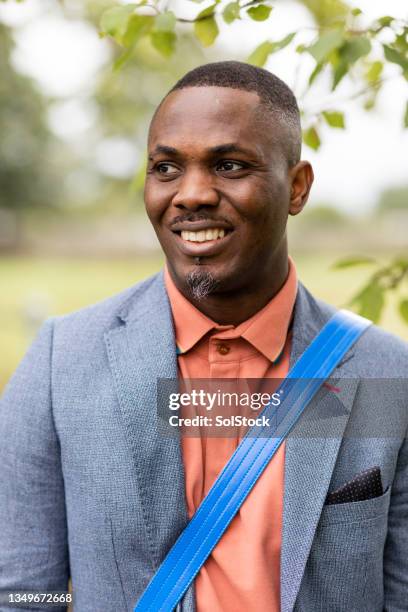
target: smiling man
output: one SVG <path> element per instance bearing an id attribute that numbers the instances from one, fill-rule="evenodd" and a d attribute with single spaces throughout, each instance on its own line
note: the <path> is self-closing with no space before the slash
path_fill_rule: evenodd
<path id="1" fill-rule="evenodd" d="M 282 380 L 336 310 L 312 297 L 297 279 L 295 265 L 288 255 L 286 228 L 288 215 L 298 215 L 306 203 L 314 177 L 310 163 L 301 160 L 301 130 L 299 112 L 293 93 L 281 80 L 263 69 L 234 61 L 206 64 L 186 74 L 163 99 L 151 122 L 148 139 L 148 164 L 145 191 L 146 209 L 166 257 L 164 270 L 116 296 L 75 313 L 47 320 L 4 393 L 0 409 L 0 609 L 14 591 L 65 591 L 71 576 L 76 612 L 132 611 L 165 557 L 191 519 L 242 439 L 241 433 L 218 438 L 201 429 L 200 435 L 176 437 L 161 436 L 157 411 L 160 380 L 165 379 L 181 384 L 192 379 L 253 384 L 257 393 L 268 380 Z M 408 400 L 406 390 L 408 347 L 398 339 L 372 325 L 338 364 L 332 377 L 307 406 L 304 417 L 271 459 L 177 606 L 178 612 L 293 612 L 403 612 L 408 600 Z M 137 610 L 166 610 L 170 607 L 141 607 Z"/>
<path id="2" fill-rule="evenodd" d="M 145 192 L 146 208 L 166 256 L 170 274 L 178 289 L 196 305 L 200 300 L 200 310 L 218 323 L 239 324 L 262 308 L 280 290 L 288 275 L 288 260 L 285 228 L 288 214 L 298 214 L 306 202 L 313 179 L 310 163 L 300 161 L 301 135 L 299 112 L 294 96 L 284 83 L 269 73 L 263 74 L 250 66 L 230 63 L 200 67 L 180 80 L 160 105 L 152 121 L 149 134 L 149 161 Z"/>

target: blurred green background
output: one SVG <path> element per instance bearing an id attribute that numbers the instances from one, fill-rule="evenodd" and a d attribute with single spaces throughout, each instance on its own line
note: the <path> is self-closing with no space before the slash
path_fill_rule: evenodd
<path id="1" fill-rule="evenodd" d="M 146 40 L 138 45 L 137 60 L 129 63 L 120 72 L 111 70 L 117 51 L 111 41 L 98 37 L 100 13 L 112 3 L 87 0 L 28 0 L 23 3 L 0 4 L 0 389 L 5 385 L 42 321 L 48 316 L 67 313 L 108 297 L 159 270 L 164 261 L 143 209 L 144 148 L 148 123 L 158 102 L 177 78 L 198 64 L 219 59 L 242 59 L 257 44 L 258 30 L 246 25 L 246 38 L 231 28 L 220 33 L 218 44 L 205 51 L 188 31 L 182 34 L 176 54 L 165 60 Z M 336 107 L 345 106 L 350 115 L 347 130 L 339 134 L 323 130 L 324 144 L 319 153 L 305 149 L 304 154 L 315 166 L 316 185 L 306 212 L 289 221 L 290 246 L 300 279 L 317 297 L 343 307 L 367 278 L 369 266 L 332 270 L 332 264 L 345 255 L 373 256 L 380 262 L 407 252 L 408 238 L 408 180 L 406 176 L 407 137 L 400 125 L 402 98 L 398 87 L 384 88 L 377 113 L 369 115 L 355 106 L 345 83 Z M 273 12 L 274 36 L 287 32 L 287 23 L 297 19 L 306 30 L 320 4 L 305 2 L 277 2 Z M 301 99 L 302 82 L 289 54 L 272 60 L 267 66 L 287 81 Z M 400 287 L 388 300 L 380 325 L 408 340 L 408 326 L 400 319 L 393 305 L 405 287 Z M 403 6 L 403 0 L 392 0 L 394 11 Z M 364 0 L 359 5 L 368 12 L 373 8 Z M 338 6 L 342 3 L 326 1 L 325 8 Z"/>
<path id="2" fill-rule="evenodd" d="M 0 374 L 0 388 L 4 385 L 24 353 L 38 326 L 45 316 L 70 312 L 114 294 L 160 269 L 163 260 L 159 254 L 151 257 L 138 256 L 121 259 L 58 258 L 4 257 L 0 259 L 0 290 L 2 297 L 0 309 L 1 326 L 0 333 L 0 343 L 2 355 Z M 359 287 L 364 279 L 364 272 L 358 268 L 334 273 L 329 270 L 330 261 L 338 259 L 335 253 L 320 255 L 294 252 L 293 255 L 300 279 L 315 295 L 333 304 L 343 306 L 348 296 Z M 395 301 L 391 298 L 383 318 L 382 326 L 408 340 L 408 330 L 391 304 Z"/>

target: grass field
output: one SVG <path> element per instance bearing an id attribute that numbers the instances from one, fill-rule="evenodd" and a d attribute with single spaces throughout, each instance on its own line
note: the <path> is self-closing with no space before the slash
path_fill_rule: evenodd
<path id="1" fill-rule="evenodd" d="M 135 283 L 160 269 L 164 260 L 159 257 L 120 260 L 64 259 L 0 258 L 0 389 L 4 386 L 29 345 L 39 324 L 45 317 L 70 312 L 108 297 Z M 337 258 L 336 254 L 322 256 L 294 254 L 299 278 L 315 295 L 336 306 L 344 306 L 353 293 L 365 280 L 370 269 L 361 267 L 340 271 L 331 271 L 330 266 Z M 408 327 L 400 320 L 391 299 L 381 322 L 382 327 L 408 340 Z"/>

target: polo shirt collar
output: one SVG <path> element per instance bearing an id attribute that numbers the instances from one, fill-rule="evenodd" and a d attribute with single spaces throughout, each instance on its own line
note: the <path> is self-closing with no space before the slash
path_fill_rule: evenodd
<path id="1" fill-rule="evenodd" d="M 261 310 L 256 313 L 249 319 L 236 328 L 238 332 L 242 325 L 244 330 L 240 331 L 240 335 L 253 345 L 257 350 L 263 354 L 272 362 L 277 361 L 283 350 L 292 318 L 292 315 L 297 293 L 297 278 L 296 269 L 293 260 L 289 259 L 289 270 L 287 279 L 279 291 Z"/>
<path id="2" fill-rule="evenodd" d="M 289 269 L 288 276 L 284 284 L 275 296 L 259 311 L 236 327 L 232 325 L 219 325 L 206 316 L 184 297 L 174 284 L 166 264 L 164 271 L 165 286 L 168 294 L 174 320 L 177 349 L 178 354 L 182 354 L 188 351 L 211 330 L 229 332 L 223 335 L 223 339 L 243 338 L 272 362 L 277 361 L 283 350 L 291 320 L 297 292 L 297 275 L 293 260 L 289 256 Z"/>

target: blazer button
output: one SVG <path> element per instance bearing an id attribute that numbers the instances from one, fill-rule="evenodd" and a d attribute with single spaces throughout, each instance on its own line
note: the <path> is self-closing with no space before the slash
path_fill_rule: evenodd
<path id="1" fill-rule="evenodd" d="M 217 347 L 217 351 L 222 355 L 226 355 L 230 352 L 230 348 L 228 345 L 224 344 L 218 344 Z"/>

